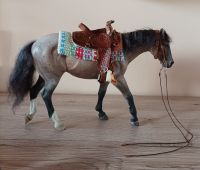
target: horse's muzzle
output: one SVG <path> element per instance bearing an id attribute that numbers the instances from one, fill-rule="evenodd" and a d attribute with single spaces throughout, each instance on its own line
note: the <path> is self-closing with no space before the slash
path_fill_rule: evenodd
<path id="1" fill-rule="evenodd" d="M 174 63 L 174 61 L 172 59 L 171 61 L 167 63 L 167 68 L 171 68 Z"/>

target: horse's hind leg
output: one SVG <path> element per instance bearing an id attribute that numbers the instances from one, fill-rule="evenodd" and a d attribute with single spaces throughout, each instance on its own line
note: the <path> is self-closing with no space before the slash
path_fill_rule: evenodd
<path id="1" fill-rule="evenodd" d="M 64 130 L 65 128 L 64 124 L 61 122 L 55 110 L 54 111 L 54 107 L 52 103 L 52 98 L 51 100 L 53 92 L 55 89 L 59 81 L 59 78 L 58 80 L 56 79 L 50 79 L 46 81 L 45 82 L 44 88 L 42 93 L 42 97 L 44 101 L 48 112 L 49 118 L 51 118 L 51 120 L 52 120 L 54 124 L 54 128 L 58 130 Z"/>
<path id="2" fill-rule="evenodd" d="M 36 83 L 30 90 L 30 101 L 29 112 L 25 114 L 25 124 L 26 124 L 32 120 L 34 116 L 37 111 L 36 104 L 36 99 L 38 95 L 38 94 L 43 87 L 44 85 L 44 81 L 42 77 L 40 75 Z"/>
<path id="3" fill-rule="evenodd" d="M 97 113 L 98 111 L 99 113 L 98 115 L 100 120 L 108 120 L 108 117 L 104 111 L 103 112 L 102 106 L 103 100 L 107 90 L 107 88 L 109 84 L 110 83 L 106 82 L 102 84 L 100 84 L 100 85 L 98 93 L 98 100 L 95 110 L 96 108 Z"/>

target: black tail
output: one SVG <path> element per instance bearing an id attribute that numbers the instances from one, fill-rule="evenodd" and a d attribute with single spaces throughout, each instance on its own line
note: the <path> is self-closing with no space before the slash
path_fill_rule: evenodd
<path id="1" fill-rule="evenodd" d="M 9 80 L 9 86 L 8 88 L 9 94 L 13 96 L 14 97 L 14 101 L 12 106 L 13 112 L 15 108 L 15 107 L 19 105 L 23 100 L 29 91 L 32 85 L 33 80 L 33 76 L 35 69 L 33 62 L 33 57 L 31 52 L 31 48 L 34 42 L 35 41 L 31 42 L 22 48 L 17 57 L 15 66 L 11 73 Z"/>

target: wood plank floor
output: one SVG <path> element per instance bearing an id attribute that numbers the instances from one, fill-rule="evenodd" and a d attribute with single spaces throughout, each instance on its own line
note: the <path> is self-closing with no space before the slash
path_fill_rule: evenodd
<path id="1" fill-rule="evenodd" d="M 97 96 L 93 95 L 54 95 L 53 100 L 57 111 L 61 118 L 66 123 L 66 130 L 61 132 L 54 130 L 51 122 L 48 118 L 42 99 L 39 96 L 38 103 L 38 111 L 31 123 L 26 126 L 24 124 L 24 114 L 28 109 L 28 99 L 23 103 L 14 116 L 10 110 L 10 106 L 6 94 L 0 94 L 0 170 L 7 170 L 94 170 L 98 169 L 103 170 L 152 170 L 156 169 L 161 170 L 173 170 L 178 169 L 189 170 L 200 169 L 200 98 L 182 97 L 171 97 L 171 103 L 177 116 L 186 127 L 194 133 L 194 138 L 192 142 L 192 146 L 173 153 L 155 156 L 143 157 L 135 157 L 129 158 L 125 155 L 133 154 L 152 153 L 160 151 L 165 151 L 170 148 L 160 148 L 156 147 L 152 148 L 131 146 L 126 147 L 120 146 L 125 143 L 136 142 L 172 142 L 184 140 L 172 124 L 166 112 L 159 97 L 144 97 L 136 96 L 135 101 L 137 106 L 140 123 L 138 128 L 132 128 L 129 122 L 130 117 L 127 105 L 122 96 L 110 95 L 105 98 L 104 110 L 109 114 L 109 121 L 100 121 L 97 117 L 97 113 L 94 109 Z"/>

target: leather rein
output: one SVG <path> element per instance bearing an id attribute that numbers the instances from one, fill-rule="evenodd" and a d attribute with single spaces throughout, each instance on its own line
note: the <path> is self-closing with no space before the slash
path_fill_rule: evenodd
<path id="1" fill-rule="evenodd" d="M 167 87 L 168 82 L 166 68 L 165 71 L 165 76 L 166 94 L 166 98 L 167 102 L 165 101 L 164 92 L 163 94 L 162 79 L 161 74 L 163 70 L 163 66 L 160 70 L 159 74 L 160 82 L 160 87 L 162 99 L 165 109 L 168 114 L 168 115 L 174 126 L 180 132 L 184 139 L 184 141 L 172 142 L 145 142 L 131 143 L 127 143 L 120 145 L 123 146 L 133 146 L 144 147 L 148 147 L 153 148 L 151 147 L 170 148 L 174 148 L 166 151 L 164 151 L 152 153 L 137 154 L 133 154 L 125 155 L 125 157 L 135 157 L 152 156 L 164 154 L 169 153 L 171 153 L 187 147 L 189 147 L 194 136 L 193 133 L 188 130 L 180 121 L 176 116 L 172 109 L 169 99 L 168 90 L 168 85 Z"/>

